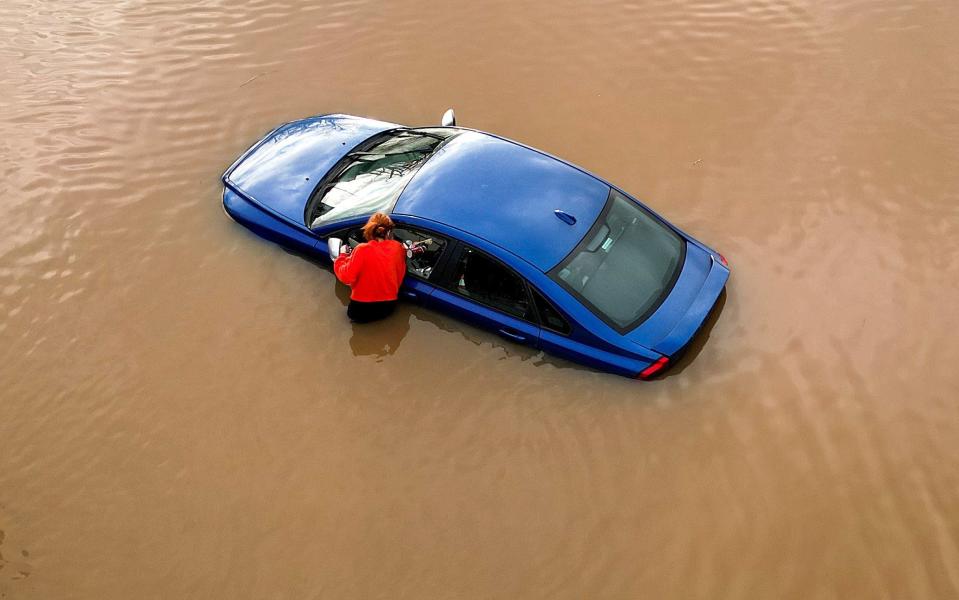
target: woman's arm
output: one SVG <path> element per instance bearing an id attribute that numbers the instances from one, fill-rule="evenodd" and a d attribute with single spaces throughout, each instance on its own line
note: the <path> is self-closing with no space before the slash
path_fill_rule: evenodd
<path id="1" fill-rule="evenodd" d="M 341 253 L 334 262 L 334 272 L 338 279 L 349 286 L 355 285 L 363 263 L 363 258 L 365 254 L 365 244 L 360 244 L 350 253 Z"/>

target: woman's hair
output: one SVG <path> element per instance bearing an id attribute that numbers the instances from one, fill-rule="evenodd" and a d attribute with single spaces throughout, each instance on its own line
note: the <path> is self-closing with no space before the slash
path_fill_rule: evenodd
<path id="1" fill-rule="evenodd" d="M 380 212 L 375 212 L 369 219 L 365 226 L 362 228 L 364 237 L 368 241 L 375 239 L 384 239 L 388 237 L 394 228 L 394 224 L 390 217 L 385 214 Z"/>

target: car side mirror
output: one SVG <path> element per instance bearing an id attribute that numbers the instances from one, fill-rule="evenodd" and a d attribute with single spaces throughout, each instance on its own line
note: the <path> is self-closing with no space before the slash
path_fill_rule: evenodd
<path id="1" fill-rule="evenodd" d="M 449 108 L 443 115 L 441 121 L 441 125 L 445 127 L 451 127 L 456 126 L 455 114 L 452 108 Z"/>
<path id="2" fill-rule="evenodd" d="M 339 255 L 340 255 L 343 243 L 343 240 L 335 237 L 330 237 L 327 241 L 328 246 L 328 250 L 330 258 L 335 261 Z"/>

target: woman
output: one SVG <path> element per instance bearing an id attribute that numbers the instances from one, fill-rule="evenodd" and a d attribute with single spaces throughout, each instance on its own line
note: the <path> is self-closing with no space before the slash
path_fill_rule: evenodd
<path id="1" fill-rule="evenodd" d="M 347 244 L 344 249 L 334 262 L 334 271 L 338 279 L 351 287 L 351 299 L 346 313 L 353 322 L 368 322 L 384 318 L 392 313 L 396 306 L 399 288 L 406 273 L 406 251 L 403 245 L 391 238 L 394 224 L 387 215 L 378 212 L 373 214 L 363 228 L 363 234 L 367 242 L 359 244 L 352 252 Z"/>

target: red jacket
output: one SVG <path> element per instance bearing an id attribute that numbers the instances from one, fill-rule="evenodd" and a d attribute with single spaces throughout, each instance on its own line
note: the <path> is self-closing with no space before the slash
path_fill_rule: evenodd
<path id="1" fill-rule="evenodd" d="M 360 244 L 348 255 L 342 252 L 334 262 L 334 271 L 338 279 L 351 287 L 351 299 L 361 302 L 372 302 L 397 300 L 399 288 L 406 273 L 406 250 L 402 244 L 394 240 L 375 240 L 370 242 Z"/>

